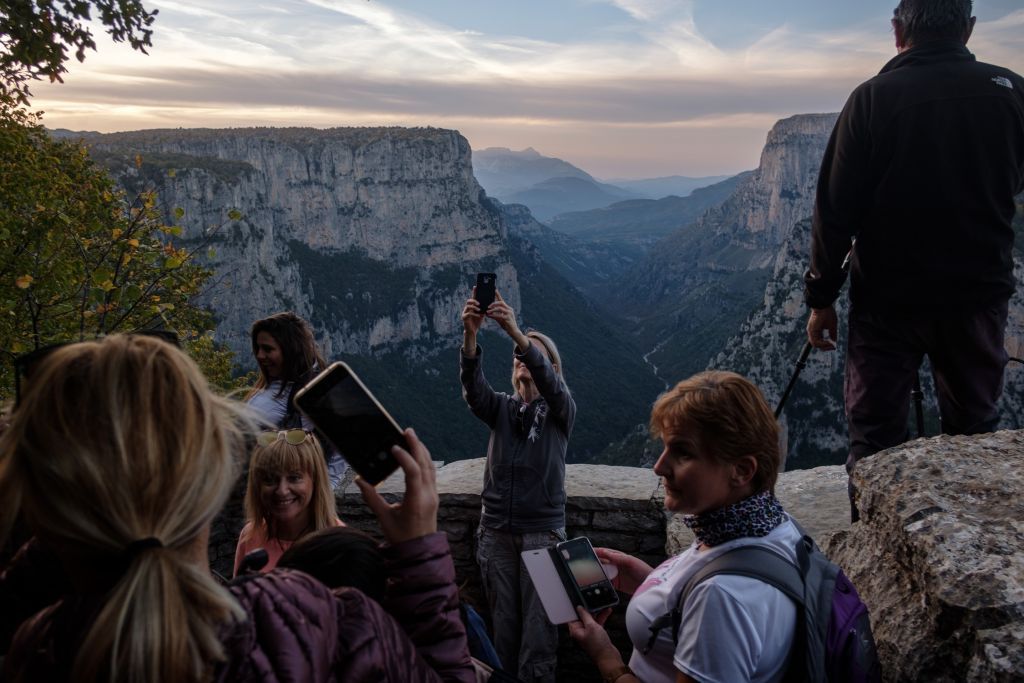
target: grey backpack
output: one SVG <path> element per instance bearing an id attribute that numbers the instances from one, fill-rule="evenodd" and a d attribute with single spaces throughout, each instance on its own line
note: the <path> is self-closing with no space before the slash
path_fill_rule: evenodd
<path id="1" fill-rule="evenodd" d="M 785 681 L 873 683 L 881 680 L 881 671 L 867 610 L 849 579 L 819 550 L 811 537 L 801 530 L 802 537 L 796 548 L 798 564 L 794 564 L 764 546 L 742 546 L 729 550 L 706 564 L 686 584 L 674 610 L 654 620 L 650 626 L 651 636 L 643 652 L 649 652 L 662 628 L 671 626 L 673 643 L 678 641 L 683 606 L 688 596 L 699 583 L 719 574 L 741 575 L 760 580 L 773 586 L 789 597 L 797 605 L 797 627 Z"/>

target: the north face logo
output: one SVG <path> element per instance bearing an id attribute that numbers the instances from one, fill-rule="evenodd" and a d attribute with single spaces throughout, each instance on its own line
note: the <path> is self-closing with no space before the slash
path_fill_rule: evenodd
<path id="1" fill-rule="evenodd" d="M 1011 81 L 1007 78 L 1003 76 L 998 76 L 991 78 L 991 81 L 1001 86 L 1011 89 L 1013 89 L 1013 85 Z"/>

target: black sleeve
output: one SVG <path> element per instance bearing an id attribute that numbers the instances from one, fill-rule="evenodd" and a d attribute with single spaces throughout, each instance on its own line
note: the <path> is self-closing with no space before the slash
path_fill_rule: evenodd
<path id="1" fill-rule="evenodd" d="M 810 268 L 805 275 L 805 301 L 811 308 L 827 308 L 837 299 L 846 277 L 842 265 L 861 226 L 870 186 L 869 173 L 871 142 L 868 132 L 869 100 L 866 89 L 862 86 L 851 95 L 837 121 L 824 155 L 818 182 L 812 227 Z"/>

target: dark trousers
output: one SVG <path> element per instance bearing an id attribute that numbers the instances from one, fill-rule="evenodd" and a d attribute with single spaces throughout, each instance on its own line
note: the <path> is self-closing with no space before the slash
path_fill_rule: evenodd
<path id="1" fill-rule="evenodd" d="M 858 460 L 909 440 L 908 421 L 911 388 L 925 354 L 931 362 L 943 434 L 973 434 L 994 431 L 999 421 L 997 402 L 1002 392 L 1004 371 L 1008 356 L 1003 346 L 1008 304 L 1004 301 L 979 311 L 918 316 L 872 313 L 851 307 L 848 326 L 848 345 L 845 372 L 845 401 L 850 443 L 846 469 L 851 473 Z M 853 522 L 858 518 L 851 486 L 851 503 Z"/>
<path id="2" fill-rule="evenodd" d="M 495 648 L 504 670 L 517 676 L 522 683 L 554 683 L 557 663 L 558 628 L 549 621 L 520 556 L 522 551 L 548 547 L 566 539 L 564 528 L 549 531 L 518 534 L 491 529 L 480 525 L 477 535 L 477 560 L 492 619 Z"/>

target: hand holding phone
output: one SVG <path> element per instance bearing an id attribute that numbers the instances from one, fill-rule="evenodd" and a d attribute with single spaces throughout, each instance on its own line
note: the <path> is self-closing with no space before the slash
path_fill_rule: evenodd
<path id="1" fill-rule="evenodd" d="M 405 495 L 400 503 L 388 504 L 370 483 L 361 478 L 355 480 L 367 504 L 377 516 L 386 539 L 393 544 L 421 537 L 437 531 L 437 515 L 439 500 L 436 485 L 436 470 L 427 449 L 411 428 L 404 431 L 409 451 L 399 446 L 393 446 L 392 453 L 405 473 Z"/>
<path id="2" fill-rule="evenodd" d="M 402 429 L 346 363 L 336 361 L 296 394 L 295 404 L 327 438 L 360 476 L 372 485 L 380 483 L 398 468 L 399 464 L 392 452 L 392 446 L 408 446 Z"/>

